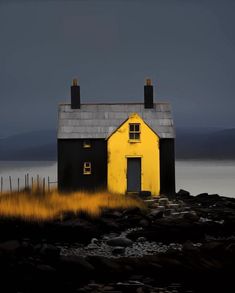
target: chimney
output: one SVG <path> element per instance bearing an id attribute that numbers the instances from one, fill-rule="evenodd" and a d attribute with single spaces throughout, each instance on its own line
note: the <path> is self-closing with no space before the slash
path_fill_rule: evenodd
<path id="1" fill-rule="evenodd" d="M 151 83 L 151 79 L 146 79 L 146 85 L 144 87 L 144 107 L 149 109 L 152 108 L 153 108 L 153 87 Z"/>
<path id="2" fill-rule="evenodd" d="M 72 85 L 71 88 L 71 108 L 74 109 L 80 109 L 80 86 L 78 84 L 77 79 L 73 79 Z"/>

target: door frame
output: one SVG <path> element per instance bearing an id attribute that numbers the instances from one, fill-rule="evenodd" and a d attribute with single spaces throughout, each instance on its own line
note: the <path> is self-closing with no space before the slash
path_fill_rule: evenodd
<path id="1" fill-rule="evenodd" d="M 142 189 L 142 184 L 143 180 L 142 179 L 143 175 L 142 170 L 142 160 L 143 156 L 141 155 L 127 155 L 125 156 L 126 160 L 126 194 L 136 194 L 137 192 L 128 191 L 127 189 L 128 185 L 128 159 L 136 159 L 134 158 L 140 159 L 140 192 Z"/>

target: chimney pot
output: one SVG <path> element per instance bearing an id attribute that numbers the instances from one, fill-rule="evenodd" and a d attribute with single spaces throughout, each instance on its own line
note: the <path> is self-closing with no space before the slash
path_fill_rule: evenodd
<path id="1" fill-rule="evenodd" d="M 71 108 L 74 109 L 80 109 L 80 86 L 78 84 L 77 79 L 73 79 L 71 89 Z"/>
<path id="2" fill-rule="evenodd" d="M 78 80 L 77 79 L 73 79 L 72 84 L 73 86 L 77 86 L 78 84 Z"/>
<path id="3" fill-rule="evenodd" d="M 150 78 L 147 78 L 146 81 L 146 85 L 148 85 L 148 86 L 152 85 L 152 82 Z"/>

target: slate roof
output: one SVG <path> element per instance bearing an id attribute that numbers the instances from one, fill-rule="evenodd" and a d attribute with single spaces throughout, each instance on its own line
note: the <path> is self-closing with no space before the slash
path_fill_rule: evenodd
<path id="1" fill-rule="evenodd" d="M 154 103 L 154 109 L 145 109 L 143 103 L 132 103 L 110 104 L 81 104 L 81 109 L 71 109 L 71 104 L 59 104 L 58 125 L 58 139 L 100 138 L 106 138 L 113 132 L 133 113 L 137 113 L 157 134 L 161 138 L 174 138 L 175 136 L 170 104 L 165 102 Z"/>

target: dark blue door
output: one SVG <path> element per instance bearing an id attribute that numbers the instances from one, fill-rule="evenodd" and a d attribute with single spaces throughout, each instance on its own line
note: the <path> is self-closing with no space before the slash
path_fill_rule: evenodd
<path id="1" fill-rule="evenodd" d="M 127 161 L 127 191 L 130 192 L 137 192 L 141 191 L 141 158 L 128 158 Z"/>

